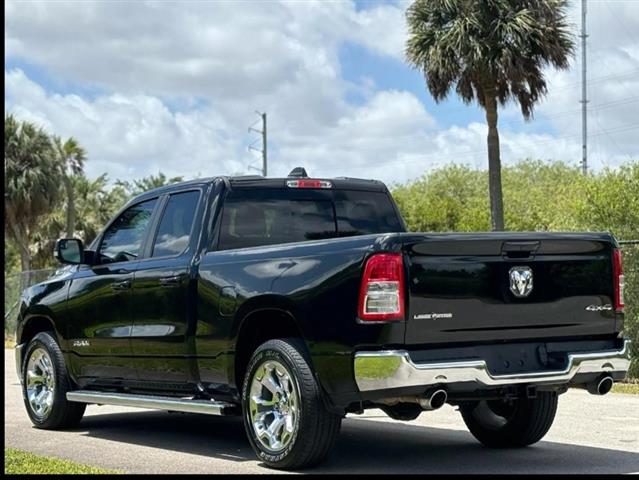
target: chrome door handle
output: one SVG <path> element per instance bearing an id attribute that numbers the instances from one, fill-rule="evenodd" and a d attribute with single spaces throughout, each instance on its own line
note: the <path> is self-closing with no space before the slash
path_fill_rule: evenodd
<path id="1" fill-rule="evenodd" d="M 131 288 L 131 281 L 132 280 L 128 279 L 126 280 L 116 281 L 111 284 L 113 290 L 121 291 L 122 290 L 127 290 Z"/>
<path id="2" fill-rule="evenodd" d="M 179 286 L 182 282 L 184 275 L 180 274 L 180 275 L 169 276 L 160 278 L 159 282 L 162 287 L 175 287 Z"/>

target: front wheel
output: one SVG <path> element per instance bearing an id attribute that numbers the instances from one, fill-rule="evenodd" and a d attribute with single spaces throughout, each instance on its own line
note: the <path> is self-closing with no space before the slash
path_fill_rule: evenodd
<path id="1" fill-rule="evenodd" d="M 279 339 L 265 342 L 254 353 L 249 363 L 243 385 L 242 403 L 245 428 L 251 445 L 260 460 L 273 468 L 292 469 L 314 465 L 325 459 L 335 442 L 341 425 L 341 416 L 329 412 L 322 401 L 320 388 L 313 374 L 301 343 L 296 339 Z"/>
<path id="2" fill-rule="evenodd" d="M 499 400 L 482 401 L 465 404 L 460 407 L 463 419 L 469 430 L 480 442 L 487 446 L 503 448 L 514 447 L 523 447 L 540 441 L 551 427 L 555 417 L 559 397 L 553 392 L 538 392 L 536 398 L 520 398 L 510 402 Z"/>
<path id="3" fill-rule="evenodd" d="M 85 411 L 86 405 L 82 403 L 70 402 L 66 399 L 66 394 L 71 388 L 71 384 L 66 367 L 63 355 L 54 337 L 48 332 L 43 332 L 36 335 L 28 344 L 24 357 L 22 373 L 22 387 L 24 402 L 29 416 L 32 422 L 37 428 L 48 429 L 56 429 L 67 428 L 75 426 L 80 422 Z"/>

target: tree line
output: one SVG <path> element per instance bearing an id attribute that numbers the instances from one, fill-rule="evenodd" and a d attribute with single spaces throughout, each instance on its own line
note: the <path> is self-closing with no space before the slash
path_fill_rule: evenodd
<path id="1" fill-rule="evenodd" d="M 112 185 L 106 173 L 94 179 L 87 178 L 84 171 L 87 155 L 86 151 L 74 137 L 64 139 L 54 134 L 50 134 L 41 127 L 31 122 L 18 120 L 12 115 L 5 116 L 5 275 L 16 272 L 56 267 L 52 254 L 56 239 L 63 237 L 79 237 L 87 244 L 92 241 L 107 222 L 132 196 L 152 188 L 184 180 L 180 177 L 167 178 L 162 172 L 137 180 L 115 180 Z"/>
<path id="2" fill-rule="evenodd" d="M 580 168 L 571 166 L 561 161 L 546 161 L 527 159 L 503 169 L 504 216 L 509 230 L 516 231 L 611 231 L 618 239 L 639 240 L 639 162 L 632 161 L 617 168 L 591 172 L 587 175 L 583 175 Z M 400 185 L 392 186 L 392 193 L 410 230 L 439 232 L 448 231 L 485 231 L 491 229 L 487 171 L 462 165 L 450 165 L 425 174 L 419 179 Z"/>
<path id="3" fill-rule="evenodd" d="M 609 231 L 619 240 L 639 240 L 639 162 L 633 160 L 615 169 L 607 169 L 583 175 L 581 169 L 559 161 L 544 161 L 528 159 L 502 169 L 504 208 L 504 217 L 509 231 Z M 491 222 L 488 190 L 487 171 L 459 165 L 450 165 L 427 173 L 419 179 L 392 187 L 392 192 L 409 230 L 428 232 L 457 232 L 486 231 L 491 229 Z M 622 245 L 625 279 L 625 334 L 632 340 L 631 353 L 636 360 L 639 356 L 639 244 Z M 631 363 L 630 378 L 639 378 L 639 361 L 635 360 Z"/>

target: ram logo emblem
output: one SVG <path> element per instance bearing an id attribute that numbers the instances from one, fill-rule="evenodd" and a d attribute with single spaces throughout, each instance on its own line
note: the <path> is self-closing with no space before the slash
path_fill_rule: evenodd
<path id="1" fill-rule="evenodd" d="M 510 288 L 511 292 L 518 298 L 523 298 L 529 296 L 533 288 L 533 273 L 530 267 L 523 266 L 517 266 L 509 269 Z"/>

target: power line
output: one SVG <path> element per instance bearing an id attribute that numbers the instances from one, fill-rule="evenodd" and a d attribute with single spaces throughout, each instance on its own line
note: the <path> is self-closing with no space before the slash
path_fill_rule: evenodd
<path id="1" fill-rule="evenodd" d="M 587 78 L 588 83 L 591 84 L 606 82 L 610 80 L 617 80 L 620 78 L 631 77 L 636 78 L 637 74 L 639 73 L 639 69 L 633 69 L 622 73 L 612 74 L 599 77 L 595 77 Z M 579 82 L 572 82 L 556 87 L 552 87 L 551 91 L 555 91 L 559 90 L 570 89 L 581 83 Z M 601 50 L 594 50 L 595 53 Z"/>
<path id="2" fill-rule="evenodd" d="M 613 80 L 625 87 L 621 81 L 621 79 L 628 77 L 633 80 L 636 79 L 639 74 L 639 69 L 634 69 L 622 73 L 589 78 L 587 80 L 588 85 L 603 83 Z M 437 118 L 445 118 L 453 116 L 462 111 L 466 111 L 473 108 L 481 110 L 478 104 L 451 106 L 443 104 L 437 114 Z M 552 87 L 548 90 L 548 94 L 552 94 L 556 92 L 571 89 L 581 84 L 581 82 L 573 82 L 556 87 Z M 590 49 L 591 52 L 598 51 Z M 534 115 L 539 115 L 536 111 Z"/>
<path id="3" fill-rule="evenodd" d="M 613 107 L 619 106 L 623 106 L 634 103 L 639 102 L 639 97 L 629 97 L 629 98 L 600 103 L 601 104 L 591 104 L 589 110 L 590 111 L 602 110 Z M 580 111 L 580 107 L 576 109 L 564 110 L 556 113 L 548 114 L 534 112 L 535 118 L 547 119 L 551 119 L 574 114 Z M 507 126 L 532 125 L 529 120 L 522 119 L 516 120 L 500 121 L 499 125 L 500 127 Z"/>
<path id="4" fill-rule="evenodd" d="M 629 160 L 632 160 L 632 155 L 631 155 L 624 149 L 622 149 L 618 142 L 609 134 L 611 132 L 609 132 L 604 129 L 603 129 L 598 117 L 596 116 L 595 115 L 595 120 L 597 124 L 601 129 L 601 131 L 610 141 L 617 149 L 621 154 L 623 156 L 627 156 Z M 604 159 L 604 166 L 607 166 L 607 163 Z"/>
<path id="5" fill-rule="evenodd" d="M 422 145 L 423 141 L 422 137 L 412 132 L 403 134 L 388 136 L 376 135 L 373 140 L 383 140 L 381 141 L 393 140 L 404 146 Z M 634 97 L 627 100 L 617 100 L 596 104 L 590 107 L 591 112 L 639 102 L 639 97 Z M 359 147 L 366 144 L 370 144 L 371 140 L 369 137 L 354 138 L 350 137 L 345 141 L 335 141 L 340 148 Z M 292 147 L 307 146 L 311 141 L 310 137 L 298 135 L 289 142 Z M 504 131 L 503 127 L 510 127 L 522 125 L 532 125 L 529 121 L 523 120 L 504 121 L 499 123 L 500 133 Z M 573 114 L 580 109 L 564 110 L 554 114 L 537 114 L 540 118 L 550 119 Z M 553 142 L 557 140 L 579 136 L 579 134 L 569 134 L 556 137 L 548 141 Z M 532 133 L 522 132 L 508 132 L 514 135 L 520 134 L 543 135 L 550 135 L 546 132 Z M 612 129 L 624 128 L 628 125 L 620 125 Z M 449 132 L 449 129 L 443 132 Z"/>
<path id="6" fill-rule="evenodd" d="M 444 155 L 437 153 L 421 155 L 415 158 L 406 160 L 398 161 L 394 160 L 378 162 L 368 161 L 365 166 L 379 166 L 419 162 L 423 162 L 425 158 L 435 157 L 439 160 L 443 160 L 465 158 L 472 158 L 480 155 L 485 157 L 485 151 L 472 148 L 448 153 Z M 614 133 L 619 133 L 639 129 L 639 122 L 634 124 L 624 125 L 608 129 L 602 129 L 591 132 L 590 137 L 597 137 L 603 135 L 608 135 Z M 579 137 L 581 134 L 572 134 L 540 141 L 536 141 L 533 139 L 529 139 L 529 143 L 534 143 L 536 147 L 552 144 L 559 141 Z M 336 146 L 342 147 L 357 144 L 351 143 L 341 143 L 337 142 Z M 367 143 L 366 139 L 359 143 Z"/>
<path id="7" fill-rule="evenodd" d="M 612 74 L 596 77 L 587 78 L 587 83 L 590 85 L 607 82 L 613 79 L 621 84 L 620 80 L 629 77 L 634 80 L 639 74 L 639 69 L 633 69 L 620 73 Z M 469 108 L 474 108 L 481 109 L 477 104 L 450 106 L 443 104 L 438 112 L 437 117 L 440 118 L 445 118 L 453 115 L 461 111 L 468 111 Z M 564 84 L 560 86 L 552 86 L 548 91 L 549 94 L 568 89 L 574 89 L 574 87 L 580 85 L 581 81 Z M 600 51 L 600 49 L 590 49 L 590 53 Z"/>
<path id="8" fill-rule="evenodd" d="M 635 36 L 632 32 L 632 30 L 627 28 L 625 23 L 614 11 L 610 6 L 608 2 L 606 2 L 605 5 L 607 9 L 610 13 L 618 22 L 620 24 L 630 40 L 633 44 L 639 43 L 639 38 L 635 37 Z"/>

